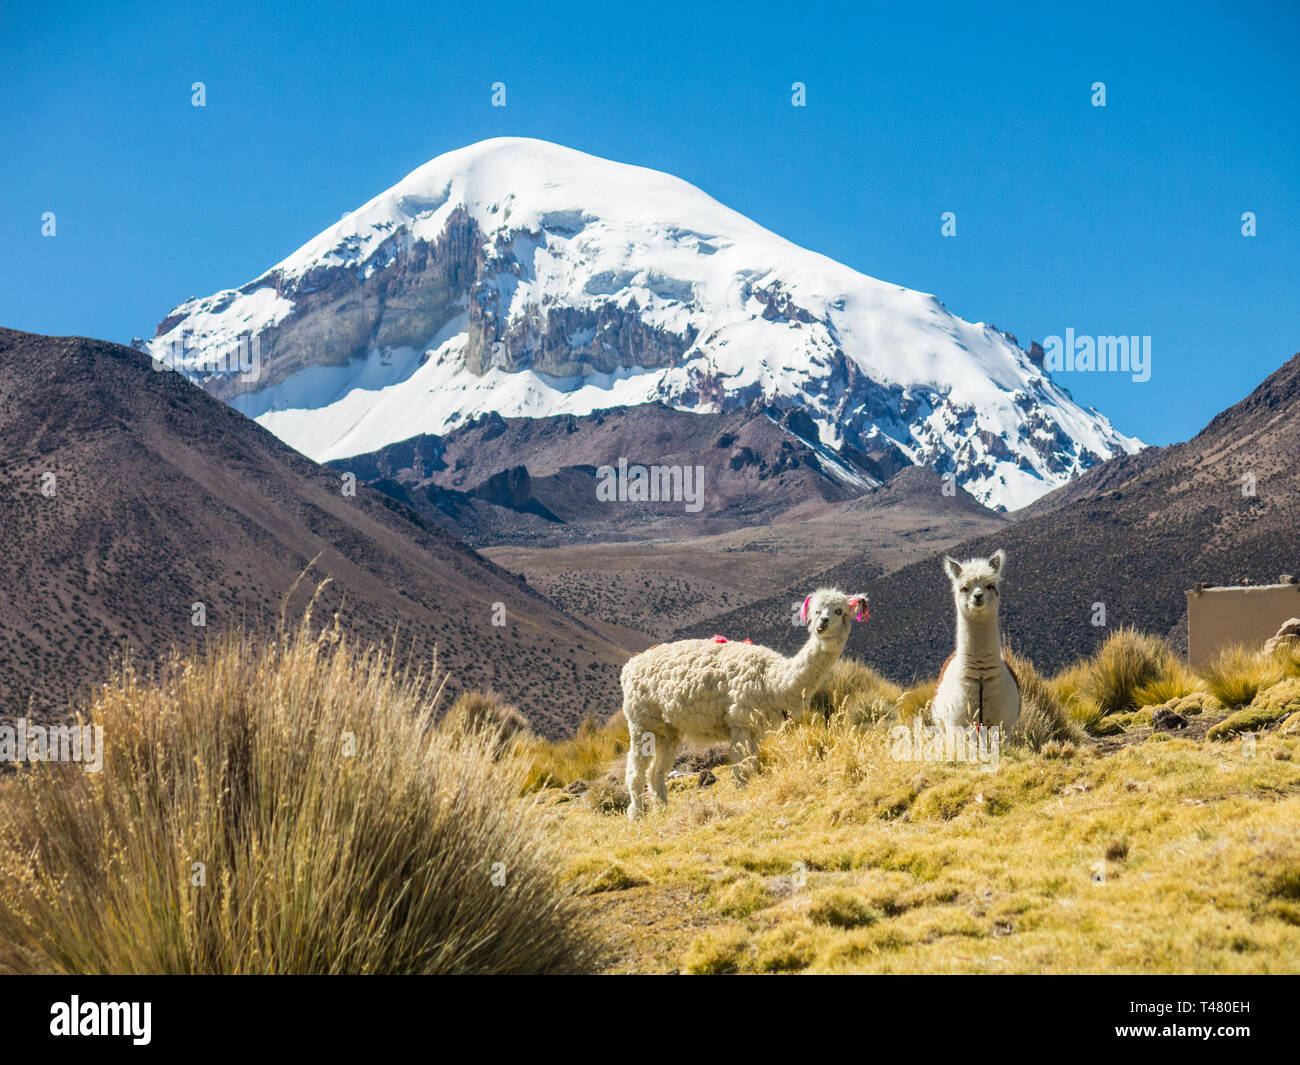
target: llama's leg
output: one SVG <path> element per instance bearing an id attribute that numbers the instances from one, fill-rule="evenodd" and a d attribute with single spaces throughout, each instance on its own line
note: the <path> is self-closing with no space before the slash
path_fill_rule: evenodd
<path id="1" fill-rule="evenodd" d="M 752 732 L 744 728 L 732 727 L 730 737 L 730 749 L 733 777 L 737 786 L 743 786 L 747 783 L 748 773 L 753 764 L 752 760 L 756 753 L 756 746 Z"/>
<path id="2" fill-rule="evenodd" d="M 678 736 L 657 736 L 657 745 L 653 762 L 650 772 L 650 778 L 654 795 L 660 804 L 667 805 L 667 796 L 666 777 L 673 764 L 678 743 Z"/>
<path id="3" fill-rule="evenodd" d="M 626 760 L 625 781 L 630 797 L 628 812 L 629 819 L 635 820 L 641 816 L 644 811 L 645 783 L 645 773 L 650 761 L 649 756 L 642 751 L 645 749 L 643 729 L 636 724 L 634 716 L 629 715 L 629 747 Z"/>

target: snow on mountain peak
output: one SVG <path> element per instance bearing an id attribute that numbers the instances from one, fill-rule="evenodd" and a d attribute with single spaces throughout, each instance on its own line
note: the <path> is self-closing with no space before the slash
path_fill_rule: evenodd
<path id="1" fill-rule="evenodd" d="M 776 408 L 804 407 L 829 446 L 898 454 L 903 460 L 953 472 L 961 485 L 988 505 L 1022 506 L 1104 458 L 1141 447 L 1094 411 L 1084 411 L 1003 333 L 955 317 L 933 296 L 881 282 L 775 235 L 678 178 L 529 138 L 496 138 L 440 155 L 343 218 L 251 283 L 177 306 L 142 347 L 185 372 L 312 458 L 323 461 L 360 454 L 421 433 L 441 433 L 483 412 L 539 417 L 661 400 L 684 409 L 719 410 L 761 400 Z M 256 336 L 262 360 L 256 380 L 211 370 L 214 354 Z"/>

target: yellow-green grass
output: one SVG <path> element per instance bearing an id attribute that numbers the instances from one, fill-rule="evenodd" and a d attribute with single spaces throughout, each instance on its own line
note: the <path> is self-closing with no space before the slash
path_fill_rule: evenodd
<path id="1" fill-rule="evenodd" d="M 1226 740 L 1245 733 L 1252 733 L 1295 714 L 1300 721 L 1300 678 L 1289 677 L 1259 692 L 1248 706 L 1231 714 L 1208 730 L 1207 737 L 1213 740 Z"/>
<path id="2" fill-rule="evenodd" d="M 1279 972 L 1300 969 L 1300 728 L 1275 725 L 1300 707 L 1300 687 L 1283 656 L 1231 649 L 1197 675 L 1160 640 L 1121 630 L 1094 655 L 1045 680 L 1028 660 L 1008 652 L 1022 684 L 1022 718 L 992 765 L 909 760 L 899 729 L 925 723 L 934 680 L 904 691 L 864 664 L 843 660 L 814 700 L 815 713 L 767 738 L 747 788 L 722 771 L 708 788 L 691 775 L 670 780 L 670 806 L 630 825 L 619 770 L 628 735 L 621 713 L 555 743 L 527 733 L 515 711 L 489 692 L 465 695 L 435 726 L 438 691 L 380 651 L 352 649 L 335 626 L 316 636 L 308 624 L 265 643 L 235 634 L 200 657 L 172 659 L 155 682 L 127 673 L 97 697 L 90 718 L 106 727 L 107 761 L 102 775 L 46 763 L 0 779 L 0 971 L 247 972 L 576 971 L 600 963 L 610 972 Z M 1214 725 L 1206 739 L 1122 733 L 1149 722 L 1158 705 Z M 1114 735 L 1103 754 L 1082 729 Z M 194 860 L 206 863 L 206 887 L 191 885 Z M 481 890 L 499 862 L 505 889 Z"/>
<path id="3" fill-rule="evenodd" d="M 617 953 L 610 972 L 1283 972 L 1300 969 L 1300 733 L 1264 732 L 1252 750 L 1239 743 L 1212 743 L 1159 734 L 1104 756 L 1085 746 L 1051 742 L 1040 752 L 1007 746 L 993 772 L 974 764 L 894 761 L 889 722 L 865 728 L 814 717 L 770 736 L 760 752 L 760 769 L 742 789 L 725 773 L 709 789 L 674 780 L 668 805 L 635 824 L 543 791 L 554 840 L 568 856 L 567 877 L 582 885 L 610 866 L 624 871 L 632 886 L 585 897 Z"/>
<path id="4" fill-rule="evenodd" d="M 600 951 L 574 895 L 557 877 L 558 858 L 542 817 L 520 795 L 527 763 L 501 754 L 493 729 L 444 731 L 433 726 L 439 693 L 432 682 L 377 649 L 353 649 L 335 626 L 314 634 L 309 621 L 266 642 L 230 633 L 193 658 L 172 657 L 153 681 L 127 671 L 89 706 L 88 722 L 103 729 L 103 769 L 92 774 L 76 764 L 34 763 L 11 775 L 0 796 L 0 971 L 31 973 L 361 973 L 570 972 L 591 968 Z"/>
<path id="5" fill-rule="evenodd" d="M 1007 647 L 1004 653 L 1006 661 L 1015 674 L 1020 691 L 1021 713 L 1012 729 L 1009 740 L 1012 744 L 1026 746 L 1034 750 L 1041 750 L 1048 743 L 1079 743 L 1085 740 L 1085 730 L 1071 715 L 1049 682 L 1041 676 L 1030 660 Z"/>

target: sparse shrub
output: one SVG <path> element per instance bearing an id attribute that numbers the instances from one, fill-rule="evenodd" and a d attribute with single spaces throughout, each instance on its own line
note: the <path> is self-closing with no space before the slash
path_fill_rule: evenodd
<path id="1" fill-rule="evenodd" d="M 548 787 L 562 787 L 578 780 L 590 781 L 610 771 L 611 764 L 628 749 L 628 728 L 626 720 L 620 711 L 611 716 L 603 725 L 591 718 L 584 719 L 573 737 L 555 743 L 531 736 L 523 742 L 521 754 L 530 764 L 525 780 L 526 791 Z"/>
<path id="2" fill-rule="evenodd" d="M 633 888 L 647 885 L 650 880 L 630 872 L 622 866 L 616 863 L 607 867 L 586 886 L 582 893 L 587 895 L 628 890 Z"/>
<path id="3" fill-rule="evenodd" d="M 1058 673 L 1047 682 L 1059 703 L 1074 721 L 1088 733 L 1095 733 L 1102 716 L 1100 708 L 1094 701 L 1083 693 L 1083 685 L 1090 672 L 1090 662 L 1086 659 L 1080 659 Z"/>
<path id="4" fill-rule="evenodd" d="M 378 649 L 354 651 L 337 626 L 315 636 L 308 616 L 298 628 L 262 642 L 236 632 L 191 657 L 173 656 L 150 683 L 128 669 L 94 699 L 88 717 L 105 731 L 103 771 L 45 762 L 21 769 L 7 795 L 0 843 L 0 968 L 20 972 L 103 973 L 554 973 L 590 970 L 599 960 L 596 940 L 554 872 L 559 862 L 542 822 L 518 798 L 523 768 L 471 738 L 455 742 L 433 726 L 437 691 Z"/>
<path id="5" fill-rule="evenodd" d="M 904 692 L 898 699 L 898 718 L 901 723 L 909 725 L 918 714 L 922 716 L 922 724 L 930 723 L 929 708 L 938 685 L 937 679 L 923 682 Z"/>
<path id="6" fill-rule="evenodd" d="M 815 951 L 804 929 L 786 926 L 773 929 L 765 934 L 755 943 L 756 955 L 754 966 L 759 972 L 777 973 L 782 972 L 793 972 L 806 968 L 814 959 Z"/>
<path id="7" fill-rule="evenodd" d="M 1270 656 L 1287 677 L 1300 677 L 1300 641 L 1293 641 L 1279 645 Z"/>
<path id="8" fill-rule="evenodd" d="M 1229 709 L 1249 704 L 1260 691 L 1280 682 L 1286 675 L 1286 670 L 1280 658 L 1266 655 L 1260 650 L 1233 645 L 1223 649 L 1208 663 L 1201 667 L 1201 675 L 1207 688 L 1223 706 Z"/>
<path id="9" fill-rule="evenodd" d="M 1203 693 L 1203 681 L 1183 662 L 1175 658 L 1171 658 L 1164 673 L 1148 683 L 1138 688 L 1134 694 L 1134 702 L 1138 708 L 1166 704 Z"/>
<path id="10" fill-rule="evenodd" d="M 1267 894 L 1273 897 L 1293 901 L 1300 901 L 1300 866 L 1282 870 L 1271 877 L 1266 888 Z"/>
<path id="11" fill-rule="evenodd" d="M 748 936 L 744 929 L 733 926 L 704 933 L 693 942 L 683 961 L 683 967 L 687 973 L 698 975 L 718 975 L 737 972 L 749 949 Z"/>
<path id="12" fill-rule="evenodd" d="M 439 722 L 439 729 L 446 735 L 460 741 L 476 741 L 480 738 L 498 756 L 505 753 L 514 741 L 530 734 L 527 721 L 517 708 L 506 702 L 491 689 L 468 691 L 459 696 Z"/>
<path id="13" fill-rule="evenodd" d="M 1109 843 L 1105 852 L 1105 859 L 1109 862 L 1118 863 L 1126 860 L 1128 856 L 1130 848 L 1130 842 L 1125 838 L 1113 840 Z"/>

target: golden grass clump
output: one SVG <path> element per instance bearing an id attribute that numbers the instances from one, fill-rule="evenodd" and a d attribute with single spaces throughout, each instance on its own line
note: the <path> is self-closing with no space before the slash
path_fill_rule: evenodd
<path id="1" fill-rule="evenodd" d="M 584 719 L 573 737 L 550 743 L 538 737 L 529 737 L 521 746 L 519 752 L 529 763 L 524 785 L 528 791 L 549 787 L 562 787 L 576 781 L 590 781 L 607 774 L 611 764 L 628 750 L 629 734 L 626 719 L 620 711 L 612 715 L 603 725 L 591 717 Z"/>
<path id="2" fill-rule="evenodd" d="M 1089 734 L 1107 734 L 1108 730 L 1100 705 L 1085 691 L 1084 685 L 1091 673 L 1091 660 L 1080 659 L 1053 676 L 1048 683 L 1056 699 L 1074 721 Z"/>
<path id="3" fill-rule="evenodd" d="M 904 693 L 900 687 L 860 661 L 842 657 L 833 666 L 827 679 L 811 699 L 811 711 L 827 716 L 841 715 L 852 725 L 868 724 L 895 716 L 898 702 Z"/>
<path id="4" fill-rule="evenodd" d="M 1121 732 L 1135 720 L 1132 715 L 1146 707 L 1163 705 L 1205 692 L 1206 684 L 1175 653 L 1163 638 L 1124 627 L 1112 633 L 1092 657 L 1078 660 L 1055 675 L 1046 684 L 1056 702 L 1076 725 L 1092 735 L 1111 735 Z"/>
<path id="5" fill-rule="evenodd" d="M 897 715 L 901 723 L 910 725 L 915 717 L 920 716 L 923 724 L 930 722 L 929 709 L 938 686 L 937 679 L 925 681 L 902 693 L 897 702 Z"/>
<path id="6" fill-rule="evenodd" d="M 104 766 L 97 774 L 68 764 L 40 763 L 22 767 L 5 790 L 5 816 L 0 819 L 0 971 L 31 973 L 561 973 L 588 970 L 599 963 L 596 942 L 555 872 L 559 858 L 540 818 L 519 799 L 524 767 L 514 760 L 496 760 L 486 732 L 456 740 L 433 726 L 438 692 L 429 678 L 399 664 L 381 649 L 354 650 L 336 624 L 315 636 L 308 615 L 300 625 L 266 641 L 231 632 L 191 657 L 174 654 L 149 681 L 127 668 L 89 707 L 89 723 L 103 728 Z"/>
<path id="7" fill-rule="evenodd" d="M 459 696 L 438 722 L 439 729 L 446 735 L 459 741 L 474 744 L 483 743 L 498 756 L 505 754 L 517 740 L 521 740 L 531 734 L 527 721 L 517 708 L 505 701 L 491 689 L 467 691 Z"/>
<path id="8" fill-rule="evenodd" d="M 1172 658 L 1161 675 L 1150 682 L 1139 687 L 1134 694 L 1134 701 L 1137 707 L 1160 706 L 1204 694 L 1205 690 L 1204 682 L 1186 663 L 1176 658 Z"/>
<path id="9" fill-rule="evenodd" d="M 1131 712 L 1146 704 L 1141 699 L 1165 687 L 1178 687 L 1170 679 L 1178 676 L 1179 662 L 1169 645 L 1159 637 L 1121 626 L 1106 639 L 1091 660 L 1087 674 L 1082 679 L 1079 693 L 1092 699 L 1100 709 L 1102 715 Z"/>
<path id="10" fill-rule="evenodd" d="M 1300 640 L 1290 640 L 1281 643 L 1273 650 L 1269 656 L 1277 665 L 1286 677 L 1300 677 Z"/>
<path id="11" fill-rule="evenodd" d="M 1004 657 L 1018 680 L 1021 698 L 1021 714 L 1012 727 L 1008 739 L 1012 743 L 1040 751 L 1049 744 L 1080 744 L 1086 741 L 1084 730 L 1071 716 L 1048 681 L 1042 677 L 1030 660 L 1009 648 L 1004 648 Z"/>
<path id="12" fill-rule="evenodd" d="M 1267 689 L 1289 675 L 1283 656 L 1267 655 L 1260 649 L 1254 649 L 1239 645 L 1232 645 L 1222 649 L 1210 662 L 1202 666 L 1200 672 L 1206 687 L 1223 706 L 1231 709 L 1251 703 L 1261 690 Z"/>

